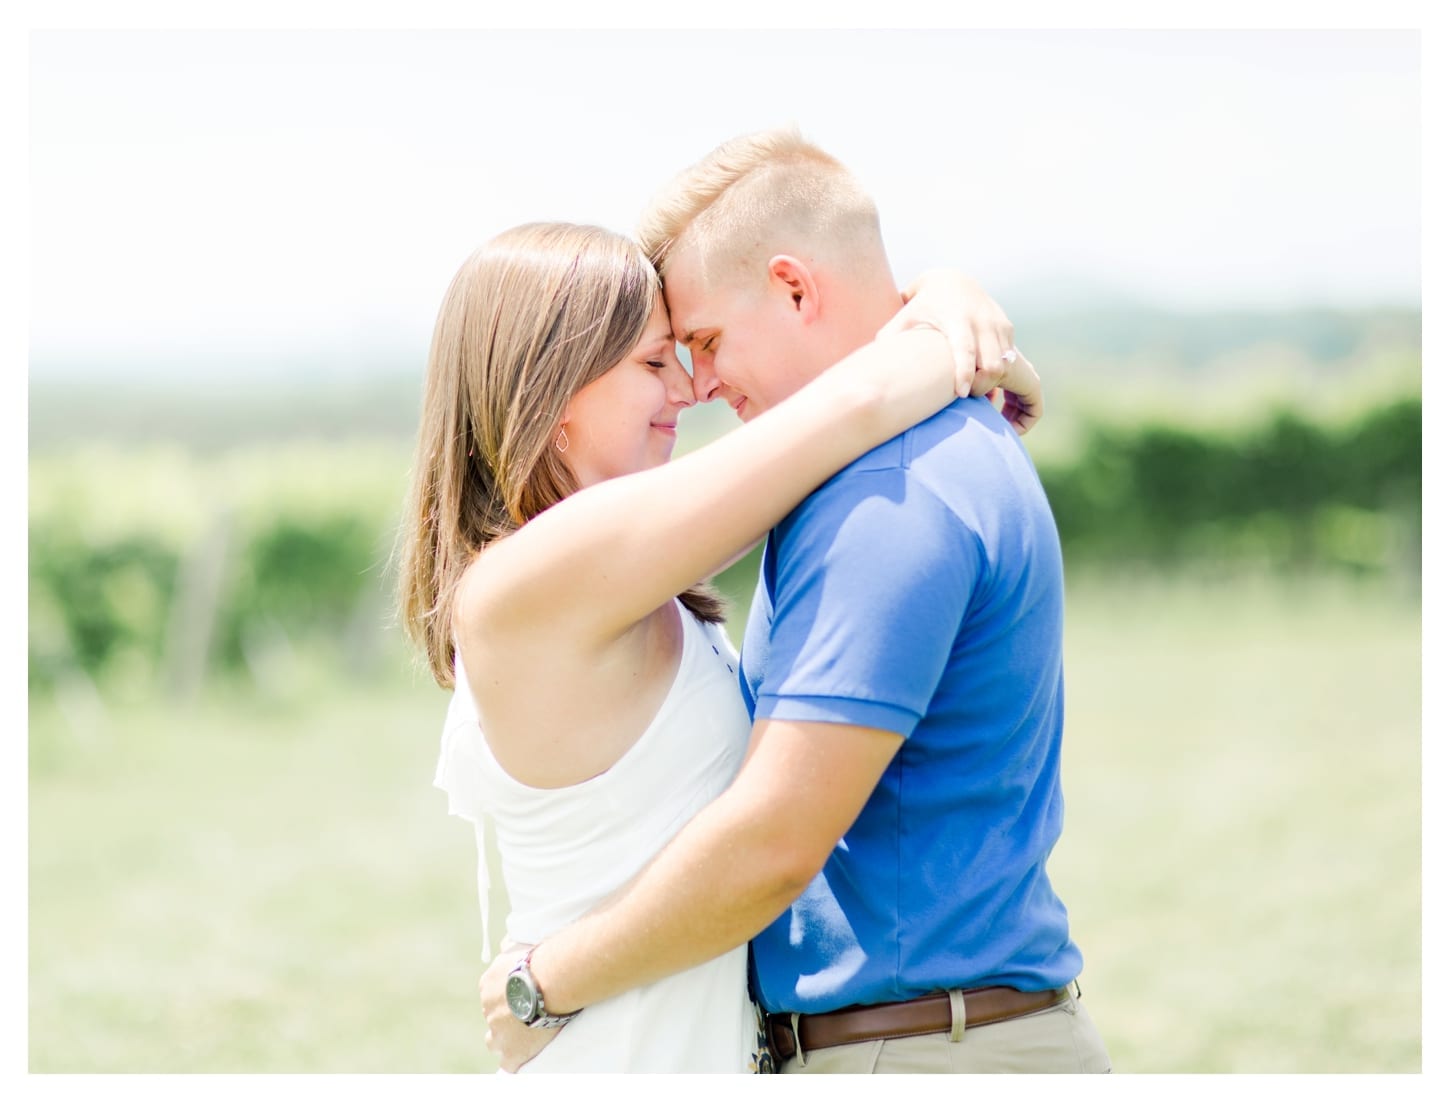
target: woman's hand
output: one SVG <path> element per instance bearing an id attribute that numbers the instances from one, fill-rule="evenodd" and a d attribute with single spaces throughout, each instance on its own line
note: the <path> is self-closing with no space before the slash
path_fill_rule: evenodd
<path id="1" fill-rule="evenodd" d="M 933 270 L 916 279 L 903 294 L 903 308 L 877 333 L 878 338 L 919 326 L 938 329 L 947 339 L 956 367 L 956 392 L 962 396 L 992 396 L 1000 388 L 1008 392 L 1001 410 L 1019 434 L 1027 432 L 1043 414 L 1041 382 L 1032 366 L 1015 347 L 1013 326 L 998 304 L 984 293 L 975 281 L 953 270 Z"/>
<path id="2" fill-rule="evenodd" d="M 1044 407 L 1041 381 L 1031 362 L 1019 350 L 1013 349 L 1014 356 L 1004 362 L 999 388 L 1002 393 L 1002 403 L 998 408 L 1020 436 L 1029 431 L 1042 417 Z"/>
<path id="3" fill-rule="evenodd" d="M 481 1006 L 488 1025 L 484 1044 L 498 1057 L 501 1070 L 512 1073 L 516 1072 L 550 1043 L 561 1030 L 526 1026 L 516 1018 L 507 1005 L 505 994 L 507 976 L 531 947 L 509 942 L 495 957 L 480 977 L 478 986 Z"/>

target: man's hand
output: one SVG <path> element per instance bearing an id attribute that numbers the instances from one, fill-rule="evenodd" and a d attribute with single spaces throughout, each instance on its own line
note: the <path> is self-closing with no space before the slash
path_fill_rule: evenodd
<path id="1" fill-rule="evenodd" d="M 488 1026 L 484 1043 L 498 1057 L 500 1068 L 511 1073 L 516 1072 L 548 1045 L 561 1030 L 530 1027 L 520 1022 L 509 1009 L 505 997 L 507 975 L 523 957 L 531 946 L 510 943 L 501 949 L 480 977 L 479 984 L 480 1001 Z"/>
<path id="2" fill-rule="evenodd" d="M 1019 434 L 1027 432 L 1043 414 L 1042 385 L 1033 367 L 1015 348 L 1013 326 L 998 304 L 984 293 L 975 281 L 953 270 L 933 270 L 916 279 L 903 294 L 903 308 L 878 332 L 877 338 L 920 326 L 935 328 L 946 336 L 956 367 L 956 392 L 962 396 L 991 396 L 1000 388 L 1007 392 L 1002 409 Z"/>

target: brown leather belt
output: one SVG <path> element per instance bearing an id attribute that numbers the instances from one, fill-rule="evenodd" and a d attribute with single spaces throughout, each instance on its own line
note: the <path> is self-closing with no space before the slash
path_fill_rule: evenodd
<path id="1" fill-rule="evenodd" d="M 766 1034 L 774 1057 L 779 1064 L 797 1054 L 797 1037 L 803 1052 L 859 1042 L 953 1032 L 950 994 L 942 991 L 905 1002 L 849 1007 L 825 1013 L 799 1015 L 793 1025 L 791 1013 L 768 1013 Z M 1016 1018 L 1057 1005 L 1070 996 L 1066 988 L 1026 993 L 1010 987 L 1000 986 L 963 990 L 964 1029 Z"/>

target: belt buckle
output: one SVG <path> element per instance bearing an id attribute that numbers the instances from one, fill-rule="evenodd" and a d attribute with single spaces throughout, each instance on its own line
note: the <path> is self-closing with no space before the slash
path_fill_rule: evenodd
<path id="1" fill-rule="evenodd" d="M 782 1014 L 766 1014 L 765 1019 L 765 1032 L 767 1047 L 778 1071 L 792 1056 L 796 1055 L 796 1051 L 786 1051 L 786 1046 L 781 1043 L 783 1039 L 779 1033 L 787 1028 Z M 799 1046 L 792 1022 L 789 1045 Z"/>

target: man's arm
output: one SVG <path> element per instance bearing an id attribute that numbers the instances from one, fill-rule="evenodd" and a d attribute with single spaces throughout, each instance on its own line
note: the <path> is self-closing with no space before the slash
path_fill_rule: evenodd
<path id="1" fill-rule="evenodd" d="M 824 865 L 833 848 L 854 821 L 903 741 L 901 735 L 873 728 L 830 723 L 764 720 L 755 725 L 747 758 L 738 777 L 722 795 L 700 812 L 623 891 L 580 920 L 544 940 L 535 950 L 530 966 L 551 1014 L 567 1013 L 712 959 L 756 935 L 788 907 Z M 542 1031 L 519 1025 L 503 1001 L 504 980 L 521 953 L 496 959 L 479 986 L 491 1033 L 490 1043 L 506 1070 L 514 1070 L 542 1048 Z"/>

